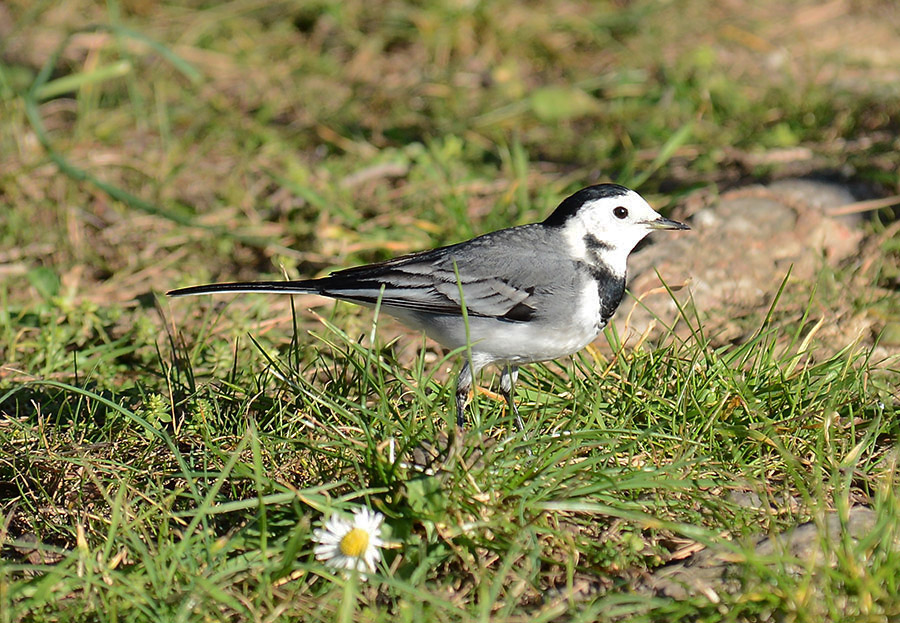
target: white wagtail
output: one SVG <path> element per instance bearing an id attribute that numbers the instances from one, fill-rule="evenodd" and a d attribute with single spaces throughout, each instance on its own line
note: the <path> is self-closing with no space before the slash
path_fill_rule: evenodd
<path id="1" fill-rule="evenodd" d="M 426 334 L 449 349 L 467 348 L 468 357 L 458 376 L 456 394 L 457 426 L 464 426 L 464 413 L 475 375 L 489 363 L 501 368 L 500 388 L 520 429 L 524 428 L 512 395 L 520 365 L 572 355 L 596 339 L 613 315 L 624 294 L 627 255 L 653 229 L 688 230 L 688 225 L 659 216 L 639 194 L 615 183 L 586 187 L 564 200 L 543 222 L 503 229 L 456 244 L 335 272 L 326 277 L 306 280 L 221 283 L 189 287 L 168 292 L 169 297 L 230 292 L 311 293 L 379 308 L 411 327 L 423 330 Z"/>

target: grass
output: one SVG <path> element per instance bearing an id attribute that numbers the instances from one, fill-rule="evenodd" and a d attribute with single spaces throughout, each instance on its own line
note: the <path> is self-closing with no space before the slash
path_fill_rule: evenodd
<path id="1" fill-rule="evenodd" d="M 269 613 L 285 618 L 335 618 L 347 607 L 377 619 L 397 613 L 437 620 L 560 614 L 541 607 L 538 589 L 581 573 L 613 578 L 656 567 L 668 554 L 666 542 L 718 543 L 723 526 L 739 542 L 764 528 L 775 532 L 832 507 L 844 510 L 862 497 L 872 503 L 892 532 L 896 521 L 891 443 L 897 431 L 893 405 L 877 403 L 891 393 L 854 355 L 801 364 L 774 348 L 777 332 L 767 331 L 739 348 L 725 351 L 699 343 L 669 345 L 609 361 L 582 354 L 561 371 L 540 365 L 523 374 L 528 439 L 511 432 L 510 422 L 497 403 L 480 397 L 462 460 L 441 476 L 421 476 L 400 467 L 417 442 L 434 439 L 453 392 L 420 371 L 413 375 L 379 344 L 370 349 L 332 325 L 318 336 L 319 345 L 297 340 L 268 364 L 236 365 L 217 382 L 195 383 L 189 353 L 168 369 L 169 395 L 94 390 L 53 381 L 30 382 L 2 397 L 5 405 L 38 405 L 50 413 L 10 419 L 4 429 L 9 487 L 18 490 L 15 516 L 29 516 L 42 543 L 10 538 L 13 551 L 35 551 L 27 560 L 4 564 L 9 618 L 75 617 L 86 611 L 112 618 L 255 618 Z M 845 554 L 819 591 L 808 592 L 809 579 L 774 574 L 775 587 L 734 597 L 729 611 L 748 618 L 765 609 L 796 615 L 839 607 L 841 613 L 889 613 L 895 602 L 878 579 L 897 572 L 898 559 L 888 539 L 862 544 L 828 543 Z M 311 559 L 310 529 L 325 511 L 352 509 L 362 502 L 386 514 L 391 537 L 403 547 L 386 551 L 386 564 L 368 586 L 352 586 Z M 574 618 L 617 612 L 646 621 L 690 611 L 701 620 L 716 620 L 720 610 L 610 591 L 585 609 L 571 608 Z M 779 512 L 748 508 L 729 501 L 729 491 L 753 491 Z M 772 582 L 773 571 L 762 566 L 748 571 L 749 580 Z M 827 587 L 853 580 L 860 594 L 831 593 Z M 397 439 L 398 454 L 392 462 L 385 441 Z M 52 430 L 52 443 L 33 435 Z"/>
<path id="2" fill-rule="evenodd" d="M 828 32 L 820 7 L 803 3 L 795 14 L 776 3 L 738 3 L 732 10 L 699 2 L 580 3 L 558 0 L 541 7 L 503 1 L 472 6 L 345 2 L 157 5 L 113 0 L 104 6 L 78 1 L 8 4 L 10 31 L 0 33 L 0 433 L 0 622 L 151 620 L 697 620 L 890 620 L 899 614 L 896 493 L 897 369 L 875 342 L 823 342 L 816 323 L 855 314 L 878 315 L 887 347 L 900 318 L 895 289 L 900 257 L 889 211 L 866 224 L 870 243 L 851 263 L 823 270 L 816 284 L 790 282 L 753 318 L 739 343 L 721 343 L 700 310 L 682 310 L 691 335 L 623 346 L 613 325 L 602 342 L 569 359 L 523 368 L 517 393 L 528 434 L 517 434 L 502 402 L 489 391 L 476 396 L 462 454 L 433 476 L 404 466 L 452 425 L 453 373 L 459 359 L 371 312 L 310 297 L 165 301 L 161 291 L 208 280 L 307 275 L 455 241 L 481 232 L 541 218 L 567 191 L 602 178 L 633 184 L 666 211 L 697 187 L 711 192 L 781 174 L 775 159 L 749 158 L 802 147 L 814 153 L 809 168 L 852 170 L 852 180 L 897 193 L 896 99 L 884 67 L 846 47 L 807 50 L 795 42 L 797 14 Z M 367 583 L 335 574 L 312 556 L 311 532 L 330 512 L 350 512 L 362 503 L 384 513 L 391 546 Z M 729 551 L 738 590 L 674 600 L 639 590 L 645 576 L 698 544 Z M 877 529 L 860 539 L 821 539 L 830 564 L 797 563 L 789 552 L 761 560 L 754 541 L 859 504 L 875 509 Z M 892 15 L 847 5 L 846 24 L 869 23 L 873 42 Z M 585 584 L 591 591 L 553 599 Z M 794 54 L 779 66 L 779 48 Z M 497 388 L 489 371 L 481 385 Z"/>

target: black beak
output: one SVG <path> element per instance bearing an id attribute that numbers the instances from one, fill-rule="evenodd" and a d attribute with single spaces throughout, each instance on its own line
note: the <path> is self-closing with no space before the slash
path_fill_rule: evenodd
<path id="1" fill-rule="evenodd" d="M 674 230 L 690 230 L 691 228 L 686 224 L 663 217 L 660 217 L 652 221 L 647 222 L 647 224 L 651 229 Z"/>

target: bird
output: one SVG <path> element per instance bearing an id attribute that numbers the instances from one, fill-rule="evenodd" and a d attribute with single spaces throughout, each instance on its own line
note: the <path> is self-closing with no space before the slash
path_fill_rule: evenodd
<path id="1" fill-rule="evenodd" d="M 325 277 L 299 280 L 215 283 L 172 290 L 166 293 L 172 297 L 226 293 L 315 294 L 379 309 L 450 349 L 464 351 L 466 356 L 457 378 L 455 394 L 456 424 L 461 431 L 465 425 L 465 411 L 476 376 L 489 364 L 500 368 L 500 390 L 520 431 L 526 430 L 514 399 L 514 388 L 521 365 L 556 359 L 576 353 L 595 340 L 609 322 L 625 294 L 627 258 L 638 243 L 654 230 L 690 230 L 689 225 L 660 216 L 636 191 L 611 182 L 584 187 L 562 201 L 543 221 L 498 230 L 459 243 L 337 271 Z"/>

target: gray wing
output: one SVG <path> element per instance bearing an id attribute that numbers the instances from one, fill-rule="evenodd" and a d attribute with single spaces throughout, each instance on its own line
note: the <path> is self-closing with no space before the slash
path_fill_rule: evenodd
<path id="1" fill-rule="evenodd" d="M 551 295 L 572 275 L 571 260 L 566 270 L 566 260 L 547 245 L 547 234 L 537 225 L 529 225 L 496 232 L 459 244 L 398 258 L 377 264 L 343 270 L 315 282 L 321 294 L 362 303 L 373 304 L 380 300 L 382 305 L 435 314 L 461 314 L 463 300 L 468 315 L 501 318 L 513 321 L 528 321 L 541 312 L 537 303 L 541 294 Z"/>

